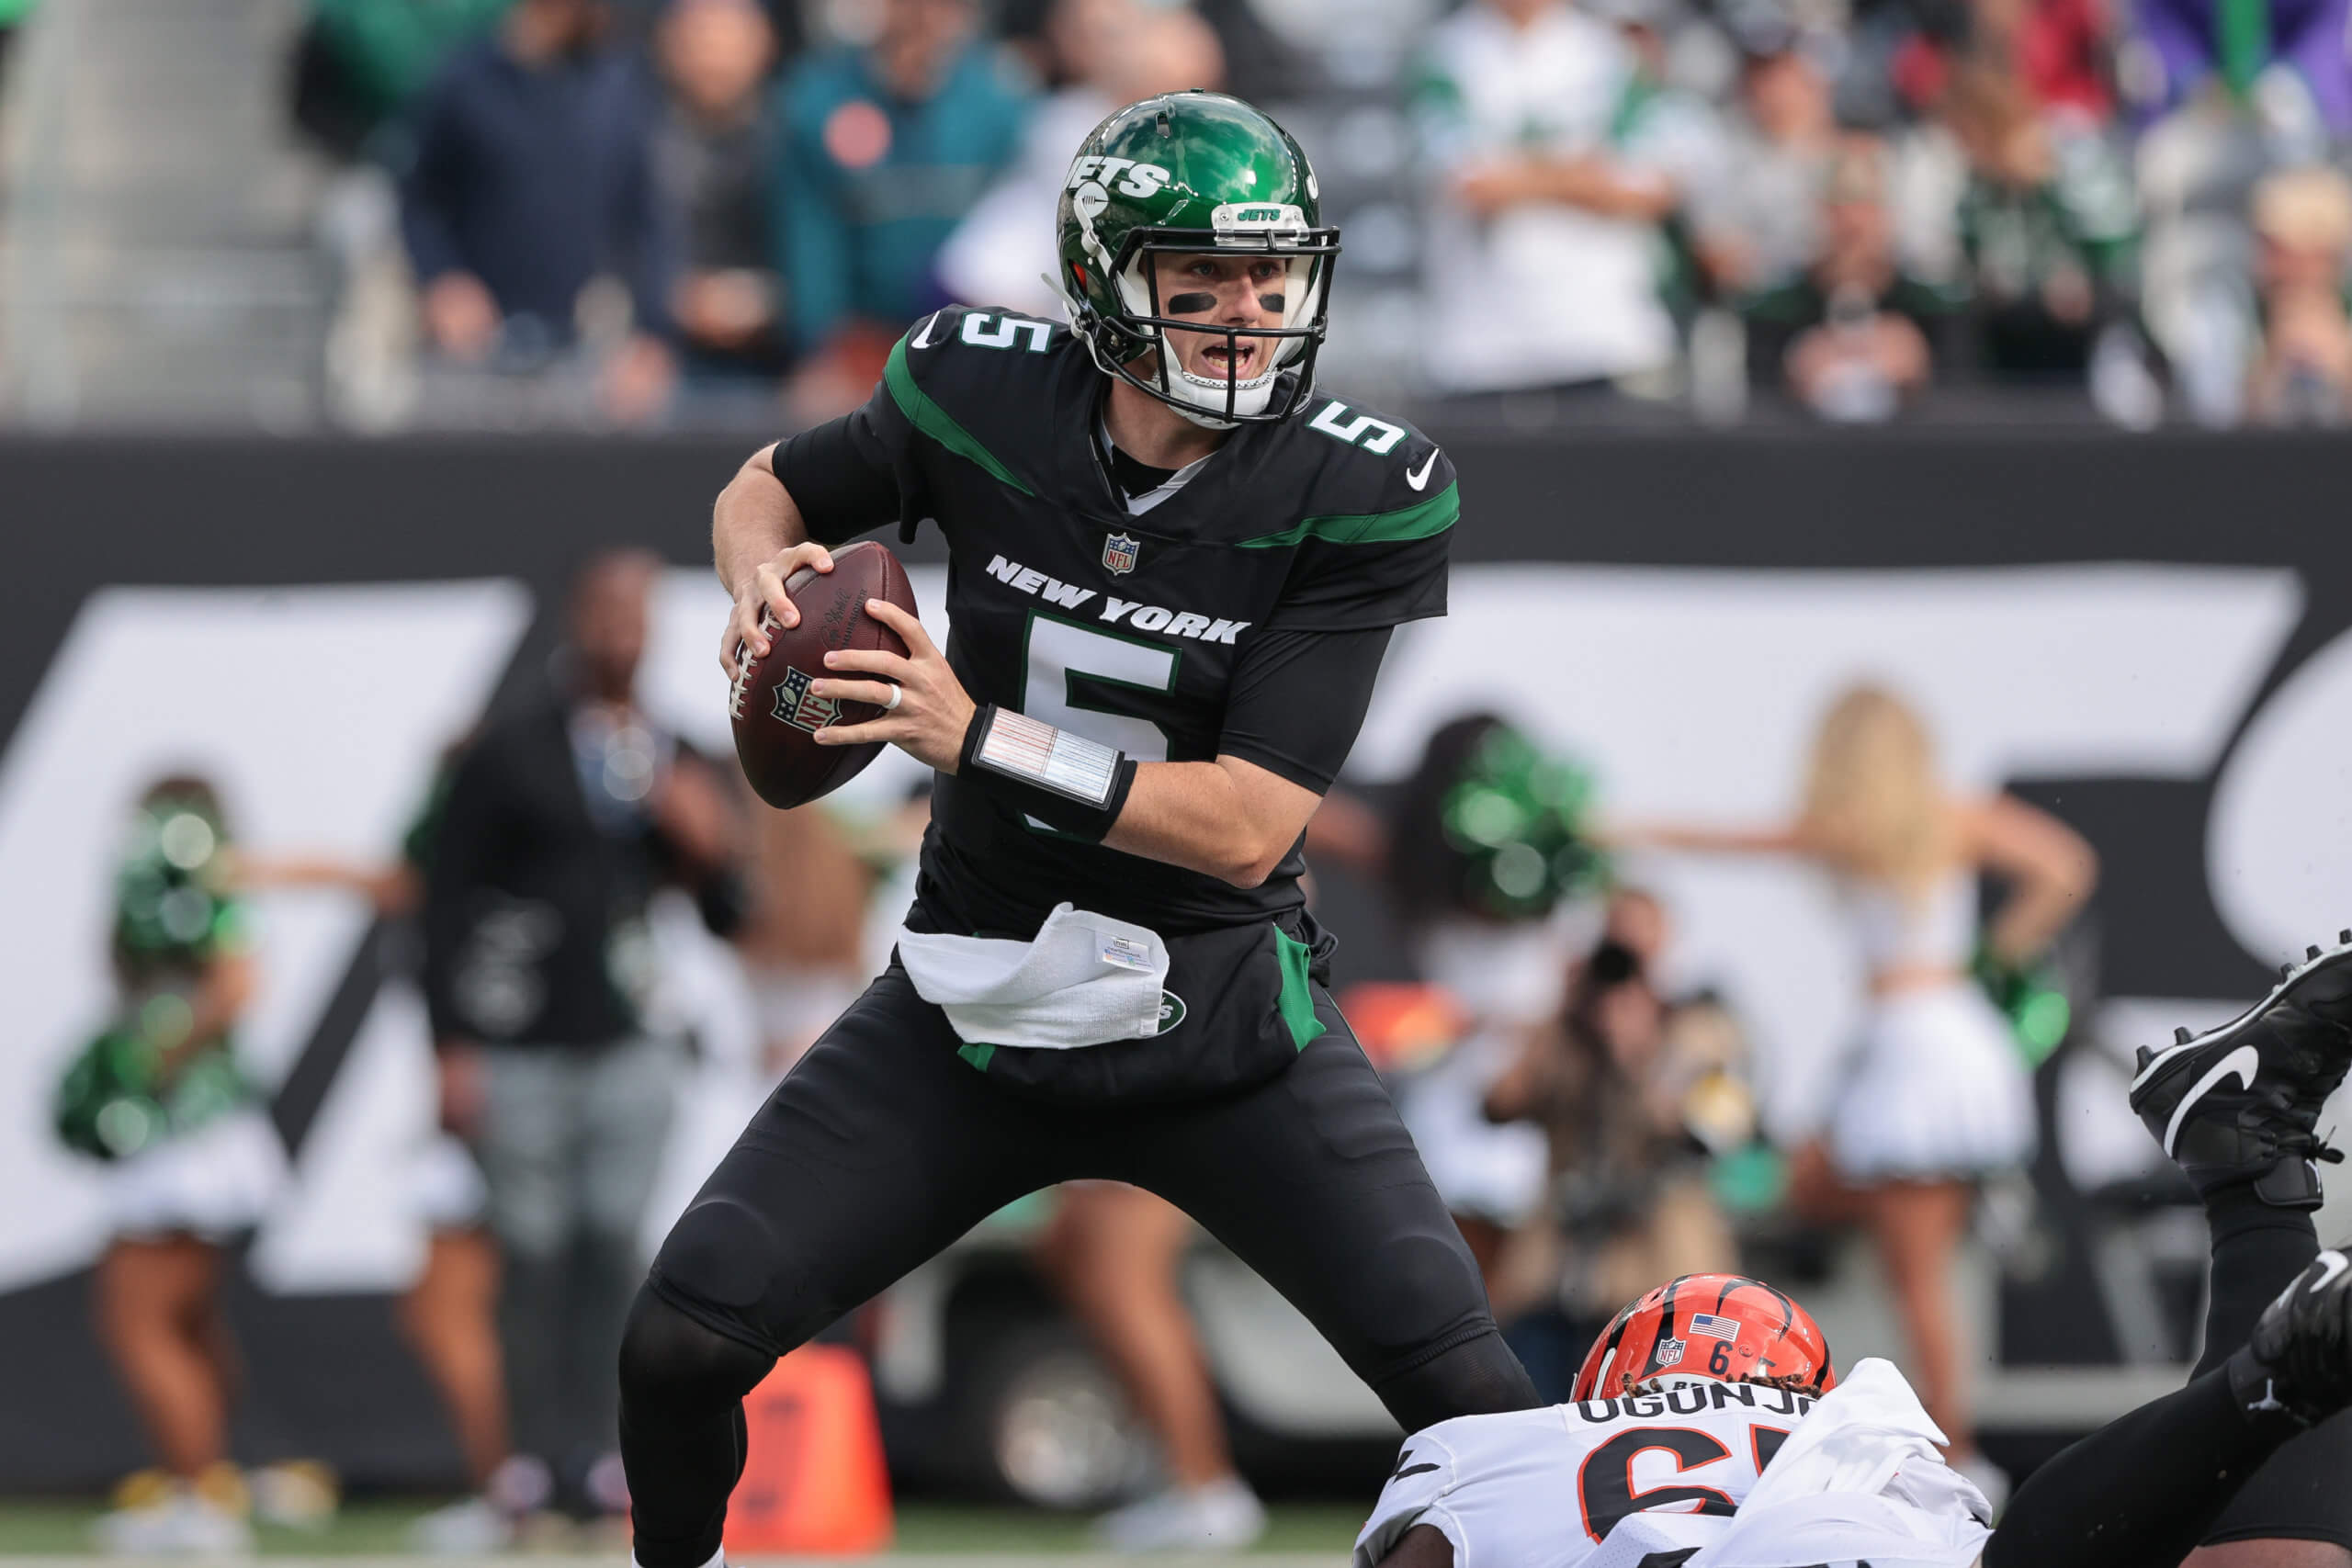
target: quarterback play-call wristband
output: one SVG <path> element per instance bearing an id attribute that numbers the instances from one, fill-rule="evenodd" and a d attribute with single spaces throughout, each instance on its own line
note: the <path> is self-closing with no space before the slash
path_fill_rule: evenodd
<path id="1" fill-rule="evenodd" d="M 1065 832 L 1099 843 L 1117 818 L 1135 778 L 1137 763 L 1121 751 L 996 705 L 979 706 L 969 722 L 959 760 L 959 773 L 1007 807 Z"/>

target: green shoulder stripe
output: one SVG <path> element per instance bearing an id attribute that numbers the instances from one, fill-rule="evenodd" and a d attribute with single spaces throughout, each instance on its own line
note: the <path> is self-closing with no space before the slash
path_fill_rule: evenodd
<path id="1" fill-rule="evenodd" d="M 1308 517 L 1278 533 L 1240 541 L 1238 548 L 1289 548 L 1310 538 L 1336 544 L 1396 543 L 1426 538 L 1446 531 L 1459 519 L 1458 480 L 1426 501 L 1408 507 L 1380 513 Z"/>
<path id="2" fill-rule="evenodd" d="M 918 386 L 906 362 L 906 342 L 903 335 L 889 355 L 884 378 L 895 401 L 914 426 L 945 448 L 975 463 L 992 477 L 1024 494 L 1035 493 Z"/>

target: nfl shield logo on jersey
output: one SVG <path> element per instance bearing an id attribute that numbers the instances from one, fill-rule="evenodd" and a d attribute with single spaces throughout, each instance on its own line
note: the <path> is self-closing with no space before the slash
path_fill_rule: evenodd
<path id="1" fill-rule="evenodd" d="M 831 723 L 836 716 L 836 705 L 832 699 L 815 697 L 809 694 L 813 677 L 796 668 L 787 667 L 781 681 L 775 686 L 773 715 L 776 719 L 813 734 Z"/>
<path id="2" fill-rule="evenodd" d="M 1102 566 L 1113 574 L 1124 575 L 1131 572 L 1136 564 L 1139 551 L 1139 540 L 1125 534 L 1114 534 L 1106 538 L 1102 558 Z"/>

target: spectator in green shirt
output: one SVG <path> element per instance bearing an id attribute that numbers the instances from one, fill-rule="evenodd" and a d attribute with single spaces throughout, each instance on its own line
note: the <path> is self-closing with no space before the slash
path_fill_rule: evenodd
<path id="1" fill-rule="evenodd" d="M 935 255 L 969 208 L 1017 153 L 1033 84 L 979 32 L 980 12 L 974 0 L 875 0 L 879 30 L 869 46 L 843 46 L 809 55 L 788 71 L 778 91 L 779 141 L 774 212 L 788 332 L 795 354 L 808 357 L 791 389 L 792 418 L 816 423 L 865 400 L 893 343 L 916 318 L 949 301 L 933 272 Z"/>
<path id="2" fill-rule="evenodd" d="M 1972 62 L 1955 71 L 1943 114 L 1969 164 L 1957 217 L 1976 307 L 1975 334 L 1983 367 L 2002 378 L 2082 375 L 2099 328 L 2129 311 L 2135 284 L 2139 211 L 2130 170 L 2098 133 L 2087 128 L 2064 130 L 2045 117 L 2023 80 L 2003 64 Z"/>
<path id="3" fill-rule="evenodd" d="M 1890 419 L 1929 383 L 1940 356 L 1938 346 L 1959 301 L 1952 294 L 1905 274 L 1895 256 L 1886 200 L 1883 147 L 1874 137 L 1847 137 L 1830 164 L 1821 206 L 1820 247 L 1809 267 L 1793 281 L 1751 299 L 1742 312 L 1748 321 L 1750 377 L 1763 384 L 1781 383 L 1804 406 L 1823 418 L 1849 423 Z"/>

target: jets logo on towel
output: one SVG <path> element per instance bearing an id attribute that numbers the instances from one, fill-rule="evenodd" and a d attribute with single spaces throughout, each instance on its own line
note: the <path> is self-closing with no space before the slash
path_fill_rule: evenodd
<path id="1" fill-rule="evenodd" d="M 1736 1321 L 1730 1318 L 1697 1313 L 1691 1319 L 1688 1332 L 1693 1336 L 1702 1336 L 1730 1342 L 1736 1342 L 1738 1327 Z"/>
<path id="2" fill-rule="evenodd" d="M 813 696 L 810 690 L 814 677 L 796 668 L 787 667 L 781 681 L 774 688 L 773 717 L 812 734 L 832 723 L 836 716 L 836 705 L 832 699 Z"/>

